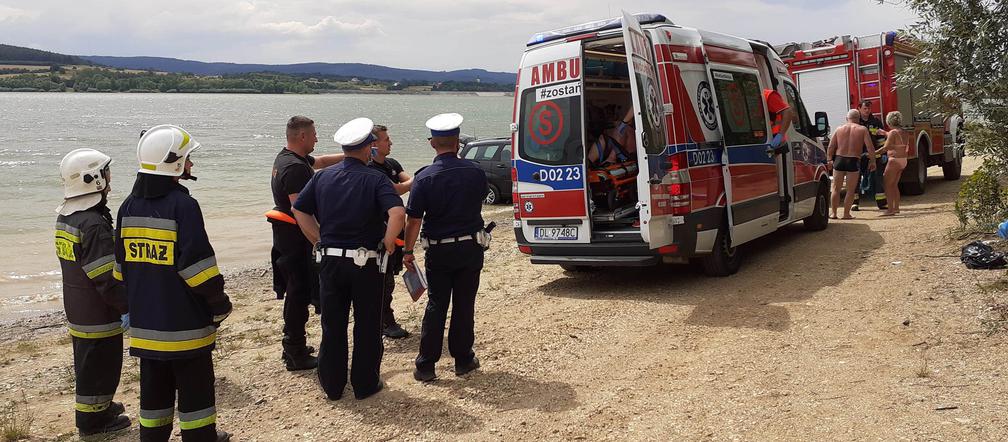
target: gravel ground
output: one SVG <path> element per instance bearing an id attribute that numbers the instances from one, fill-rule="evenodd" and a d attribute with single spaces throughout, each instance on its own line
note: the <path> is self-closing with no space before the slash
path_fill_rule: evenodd
<path id="1" fill-rule="evenodd" d="M 808 233 L 796 224 L 746 246 L 742 271 L 729 278 L 707 278 L 689 265 L 570 274 L 554 266 L 531 266 L 513 245 L 507 209 L 490 216 L 505 228 L 488 254 L 478 301 L 476 350 L 483 368 L 465 377 L 454 377 L 450 357 L 440 361 L 438 381 L 427 386 L 413 381 L 411 373 L 424 301 L 412 304 L 400 287 L 394 304 L 400 320 L 414 335 L 402 341 L 387 341 L 382 373 L 388 389 L 372 398 L 358 402 L 347 393 L 341 401 L 326 401 L 312 372 L 287 373 L 278 357 L 281 303 L 273 299 L 268 271 L 252 269 L 227 276 L 236 311 L 223 326 L 216 357 L 219 425 L 240 441 L 419 440 L 740 440 L 1005 440 L 1008 428 L 1003 327 L 1008 311 L 988 307 L 1008 299 L 1004 271 L 968 271 L 957 260 L 962 240 L 948 235 L 956 221 L 950 210 L 959 184 L 942 181 L 934 168 L 926 196 L 906 198 L 902 216 L 880 219 L 876 210 L 859 212 L 855 221 L 833 221 L 825 232 Z M 34 440 L 74 440 L 71 350 L 58 314 L 5 325 L 0 336 L 0 404 L 27 398 Z M 134 420 L 138 410 L 139 378 L 136 360 L 127 357 L 119 396 Z M 317 316 L 312 315 L 309 341 L 317 343 L 320 333 Z M 136 422 L 133 431 L 117 440 L 136 440 Z"/>

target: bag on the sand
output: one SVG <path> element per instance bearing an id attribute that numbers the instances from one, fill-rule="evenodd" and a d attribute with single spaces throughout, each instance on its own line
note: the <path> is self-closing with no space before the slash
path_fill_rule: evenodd
<path id="1" fill-rule="evenodd" d="M 992 247 L 978 240 L 965 245 L 962 249 L 961 256 L 961 261 L 970 269 L 994 269 L 1001 268 L 1008 265 L 1008 261 L 1003 253 L 995 251 Z"/>

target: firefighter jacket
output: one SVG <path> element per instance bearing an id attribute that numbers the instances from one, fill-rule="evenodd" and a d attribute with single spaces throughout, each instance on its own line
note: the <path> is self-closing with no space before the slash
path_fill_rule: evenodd
<path id="1" fill-rule="evenodd" d="M 214 348 L 218 326 L 231 312 L 232 305 L 224 290 L 224 281 L 219 271 L 212 246 L 209 242 L 198 202 L 190 196 L 188 190 L 168 177 L 139 174 L 131 195 L 124 201 L 117 214 L 116 256 L 117 276 L 126 281 L 130 310 L 130 354 L 138 357 L 165 360 L 189 358 L 209 352 Z"/>
<path id="2" fill-rule="evenodd" d="M 67 216 L 58 216 L 55 229 L 55 243 L 57 255 L 60 261 L 63 281 L 63 299 L 70 334 L 79 338 L 96 339 L 114 336 L 123 333 L 120 317 L 127 312 L 127 295 L 124 285 L 113 277 L 114 259 L 113 227 L 110 212 L 105 204 L 101 203 L 89 209 L 75 212 Z"/>

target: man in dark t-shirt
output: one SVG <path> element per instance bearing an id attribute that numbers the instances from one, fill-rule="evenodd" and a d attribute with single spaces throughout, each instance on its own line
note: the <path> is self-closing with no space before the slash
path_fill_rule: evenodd
<path id="1" fill-rule="evenodd" d="M 372 132 L 376 137 L 369 166 L 378 170 L 390 178 L 396 192 L 401 195 L 409 191 L 413 181 L 411 176 L 406 172 L 398 161 L 388 156 L 391 152 L 392 143 L 386 126 L 376 124 Z M 383 335 L 393 339 L 406 338 L 410 334 L 400 326 L 395 319 L 391 305 L 393 292 L 395 287 L 395 276 L 402 270 L 402 247 L 398 245 L 404 237 L 400 232 L 396 249 L 389 259 L 389 267 L 384 275 L 384 292 L 382 319 Z"/>
<path id="2" fill-rule="evenodd" d="M 887 202 L 882 181 L 882 177 L 885 166 L 885 159 L 881 156 L 876 157 L 876 168 L 873 172 L 868 170 L 868 162 L 867 147 L 860 157 L 860 184 L 851 210 L 859 210 L 860 196 L 864 194 L 873 197 L 879 210 L 887 208 Z M 857 108 L 860 113 L 859 125 L 867 127 L 876 149 L 883 145 L 887 135 L 881 120 L 872 113 L 872 100 L 862 100 Z"/>
<path id="3" fill-rule="evenodd" d="M 273 245 L 271 256 L 274 278 L 274 289 L 278 297 L 284 299 L 283 351 L 282 356 L 288 371 L 311 369 L 317 367 L 317 359 L 310 354 L 315 350 L 307 346 L 305 328 L 308 318 L 308 305 L 314 302 L 317 308 L 318 288 L 318 275 L 312 260 L 312 244 L 306 239 L 296 223 L 291 210 L 292 203 L 316 171 L 342 160 L 343 154 L 336 154 L 314 157 L 310 155 L 317 141 L 317 136 L 313 120 L 303 116 L 294 116 L 288 121 L 286 129 L 287 146 L 277 154 L 272 171 L 271 187 L 275 206 L 266 215 L 273 229 Z"/>

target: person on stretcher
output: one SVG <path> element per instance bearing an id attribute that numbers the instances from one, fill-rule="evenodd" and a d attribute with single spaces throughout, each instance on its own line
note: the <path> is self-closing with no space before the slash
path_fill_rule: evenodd
<path id="1" fill-rule="evenodd" d="M 636 141 L 633 112 L 631 108 L 615 127 L 605 129 L 591 145 L 588 150 L 588 164 L 593 168 L 603 168 L 608 165 L 636 160 Z"/>

